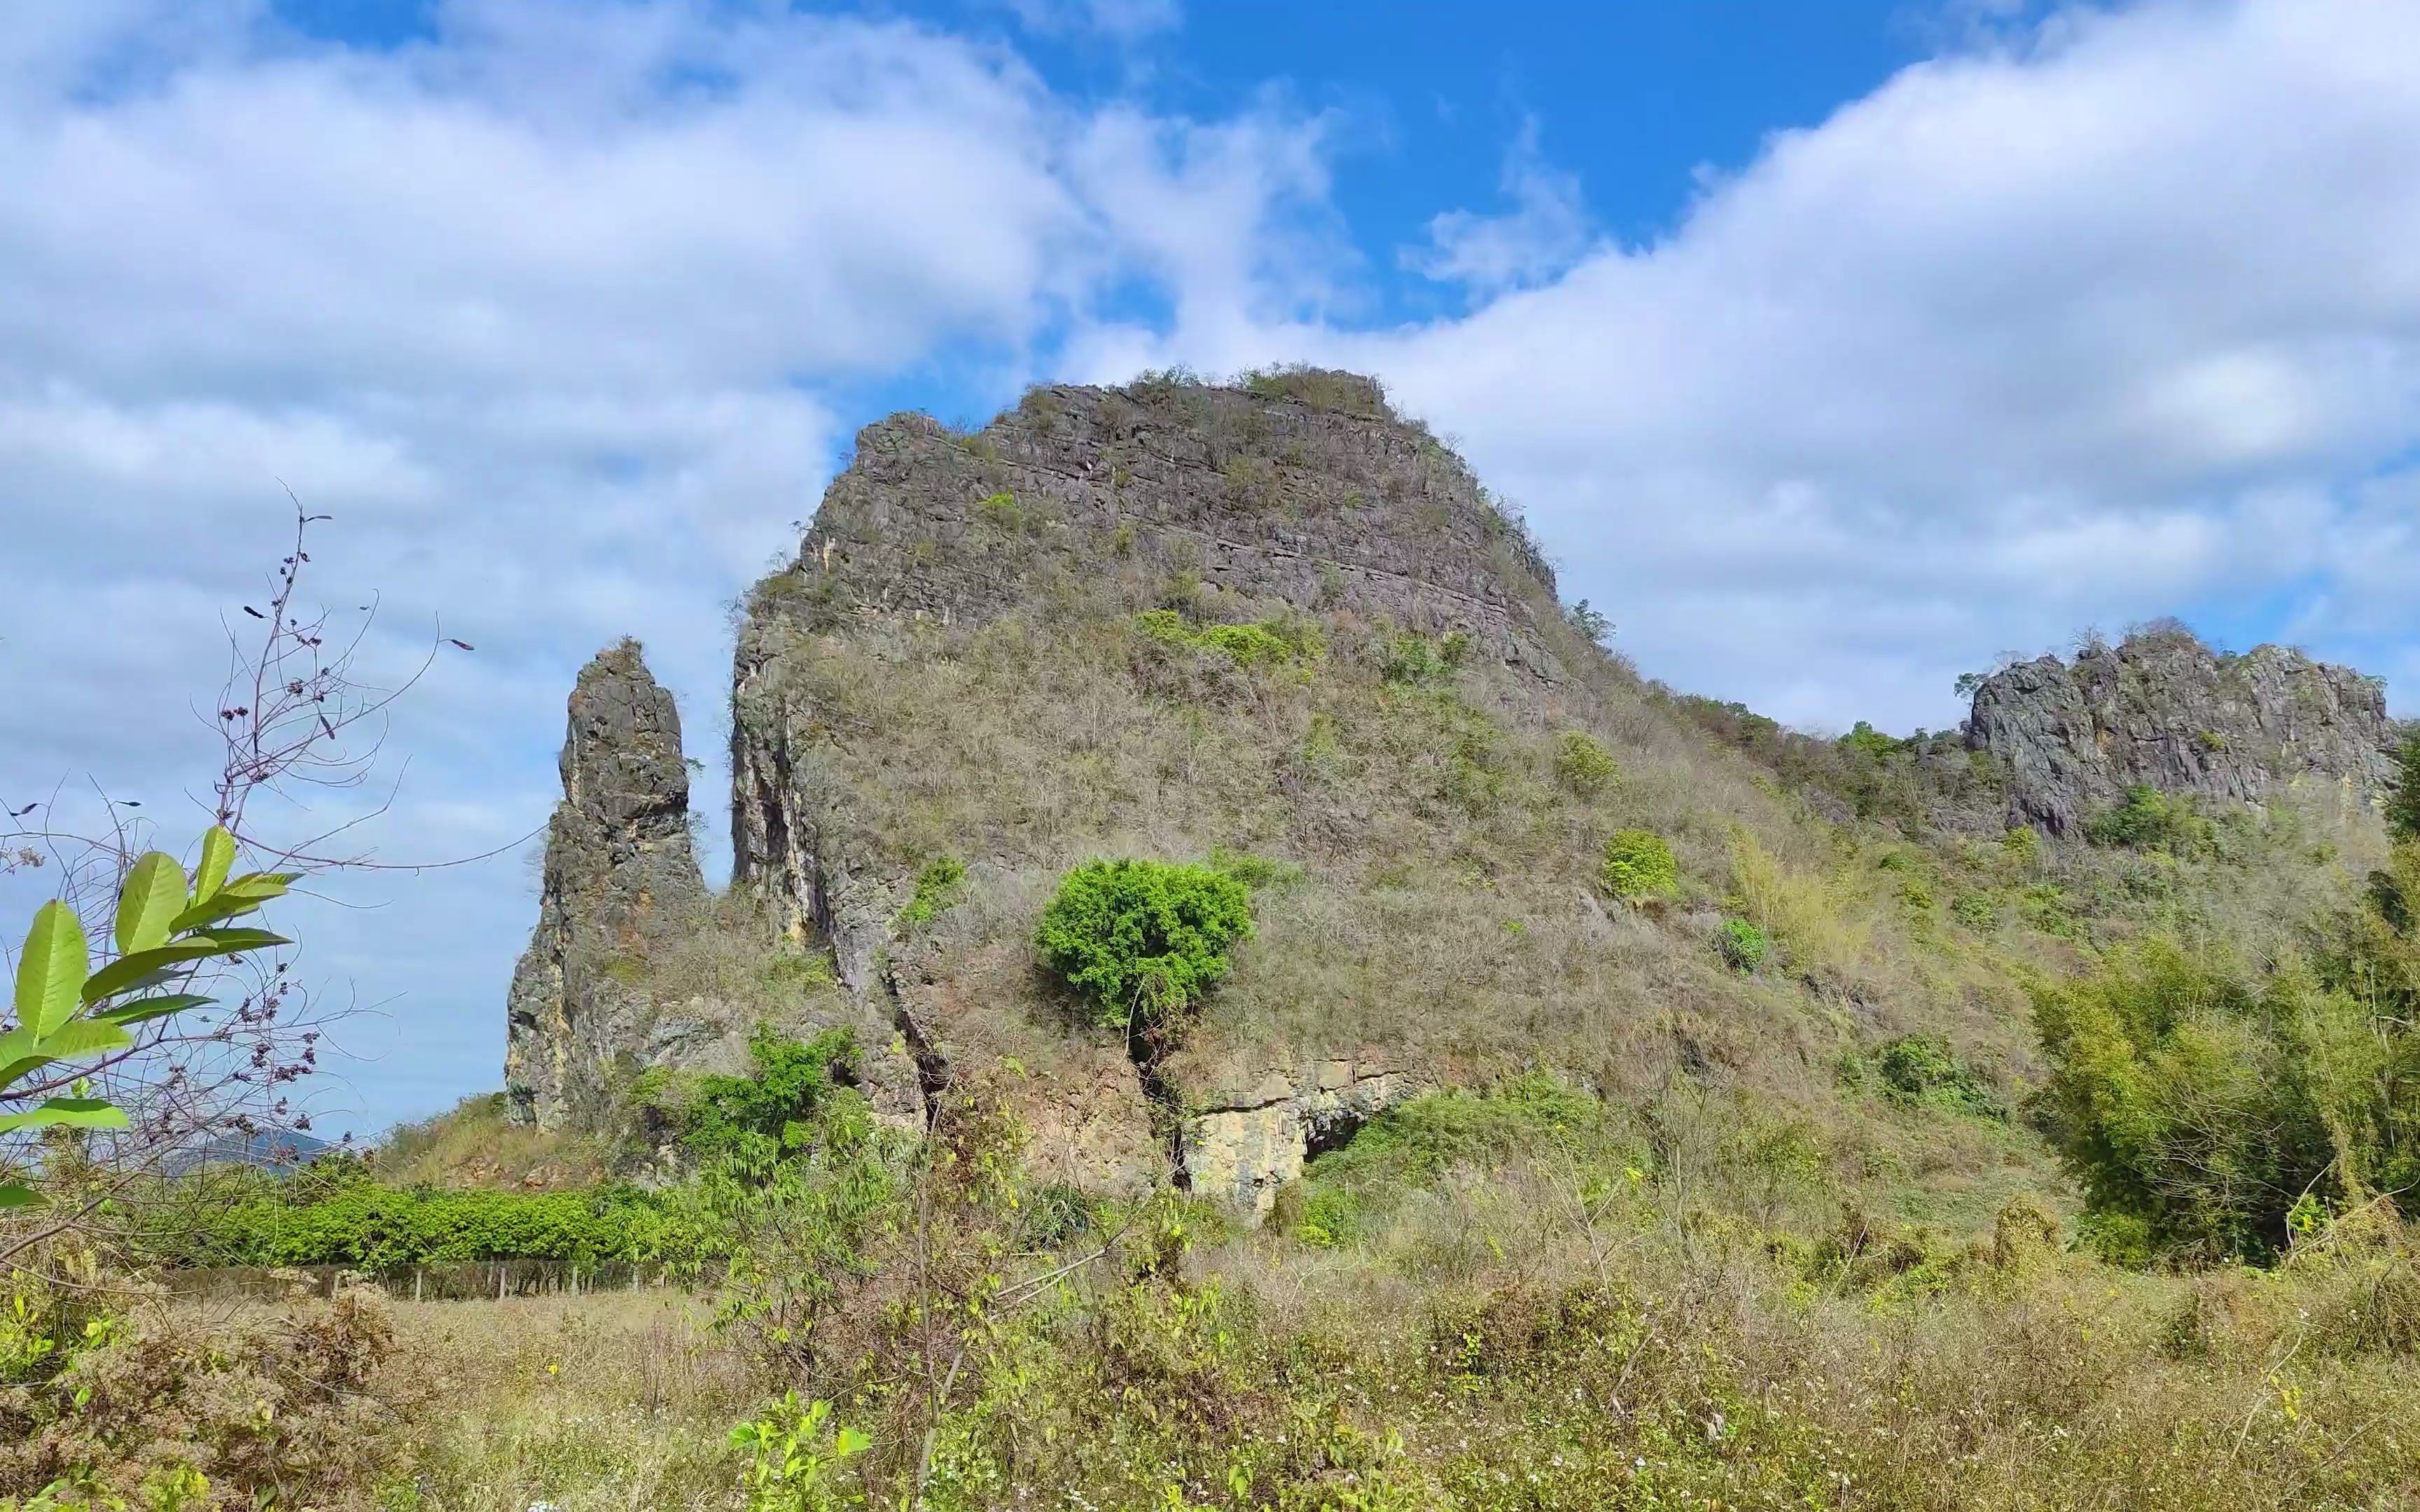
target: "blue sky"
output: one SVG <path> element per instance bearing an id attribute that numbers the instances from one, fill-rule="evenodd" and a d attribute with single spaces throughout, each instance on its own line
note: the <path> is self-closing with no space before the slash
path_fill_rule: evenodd
<path id="1" fill-rule="evenodd" d="M 404 669 L 442 627 L 480 649 L 442 658 L 396 716 L 375 789 L 317 796 L 285 823 L 344 823 L 389 863 L 506 853 L 448 872 L 359 873 L 291 918 L 322 990 L 373 1007 L 345 1037 L 361 1059 L 320 1089 L 329 1124 L 373 1129 L 498 1082 L 504 983 L 535 911 L 522 840 L 545 821 L 570 677 L 598 645 L 634 632 L 685 706 L 703 810 L 719 820 L 728 603 L 788 545 L 862 424 L 898 407 L 979 420 L 1040 378 L 1108 382 L 1174 363 L 1215 373 L 1298 359 L 1375 372 L 1528 514 L 1575 597 L 1605 607 L 1645 671 L 1817 729 L 1954 725 L 1958 672 L 2169 612 L 2235 647 L 2281 639 L 2386 675 L 2398 709 L 2420 674 L 2420 9 L 2401 0 L 2143 0 L 2066 8 L 1997 0 L 1294 6 L 1151 0 L 957 0 L 858 8 L 710 0 L 87 0 L 14 16 L 0 46 L 0 507 L 23 562 L 0 624 L 0 793 L 132 795 L 185 840 L 227 615 L 277 553 L 286 486 L 334 517 L 314 553 L 328 603 L 382 605 L 365 654 L 372 671 Z"/>

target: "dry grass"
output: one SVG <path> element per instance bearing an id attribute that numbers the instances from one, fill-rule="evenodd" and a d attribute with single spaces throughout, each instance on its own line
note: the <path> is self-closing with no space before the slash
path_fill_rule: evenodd
<path id="1" fill-rule="evenodd" d="M 396 1304 L 398 1346 L 427 1372 L 434 1389 L 430 1406 L 409 1429 L 409 1473 L 376 1490 L 381 1509 L 427 1508 L 454 1512 L 522 1512 L 542 1502 L 563 1512 L 662 1512 L 736 1506 L 737 1468 L 723 1441 L 726 1430 L 763 1395 L 764 1381 L 706 1325 L 707 1305 L 676 1293 L 651 1291 L 449 1304 Z"/>

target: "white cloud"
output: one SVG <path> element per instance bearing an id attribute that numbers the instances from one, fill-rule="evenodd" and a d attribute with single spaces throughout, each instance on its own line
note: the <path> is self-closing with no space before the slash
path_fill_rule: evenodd
<path id="1" fill-rule="evenodd" d="M 1539 124 L 1534 116 L 1527 119 L 1506 159 L 1500 186 L 1514 208 L 1494 216 L 1460 209 L 1440 212 L 1428 223 L 1429 246 L 1404 250 L 1403 264 L 1431 279 L 1463 285 L 1478 297 L 1541 284 L 1567 270 L 1586 250 L 1593 233 L 1577 176 L 1553 167 L 1539 153 Z"/>

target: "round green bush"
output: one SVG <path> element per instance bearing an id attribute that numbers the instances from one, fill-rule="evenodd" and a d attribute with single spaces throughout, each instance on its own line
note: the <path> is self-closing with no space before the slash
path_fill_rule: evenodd
<path id="1" fill-rule="evenodd" d="M 1770 951 L 1770 941 L 1765 932 L 1752 921 L 1735 918 L 1728 920 L 1721 926 L 1716 938 L 1717 949 L 1727 964 L 1743 972 L 1752 973 L 1763 963 Z"/>
<path id="2" fill-rule="evenodd" d="M 1626 829 L 1616 832 L 1606 842 L 1602 870 L 1603 885 L 1614 897 L 1627 901 L 1674 896 L 1679 888 L 1678 866 L 1668 842 L 1661 836 L 1647 830 Z"/>
<path id="3" fill-rule="evenodd" d="M 1251 934 L 1250 889 L 1231 875 L 1202 865 L 1125 859 L 1091 861 L 1070 872 L 1038 923 L 1036 943 L 1046 965 L 1084 999 L 1094 1021 L 1106 1028 L 1156 1027 L 1187 1012 L 1229 968 L 1228 947 Z"/>

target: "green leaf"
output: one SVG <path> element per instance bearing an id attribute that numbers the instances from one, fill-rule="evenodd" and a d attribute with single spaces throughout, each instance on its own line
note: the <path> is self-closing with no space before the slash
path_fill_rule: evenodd
<path id="1" fill-rule="evenodd" d="M 221 953 L 234 953 L 241 951 L 271 949 L 291 944 L 290 940 L 269 931 L 243 928 L 240 929 L 217 929 L 194 936 L 197 940 L 208 940 L 217 947 Z"/>
<path id="2" fill-rule="evenodd" d="M 26 1112 L 0 1117 L 0 1133 L 52 1126 L 65 1126 L 90 1129 L 122 1129 L 130 1126 L 125 1111 L 104 1100 L 96 1098 L 54 1098 Z"/>
<path id="3" fill-rule="evenodd" d="M 265 900 L 285 894 L 291 883 L 301 878 L 301 872 L 250 872 L 231 879 L 218 890 L 222 893 L 239 893 Z"/>
<path id="4" fill-rule="evenodd" d="M 20 1183 L 0 1183 L 0 1211 L 45 1206 L 45 1199 L 29 1187 Z"/>
<path id="5" fill-rule="evenodd" d="M 188 907 L 170 921 L 170 934 L 180 934 L 217 921 L 240 916 L 257 910 L 265 900 L 226 889 L 223 889 L 210 899 Z"/>
<path id="6" fill-rule="evenodd" d="M 201 861 L 196 873 L 192 902 L 198 904 L 214 896 L 225 882 L 236 855 L 237 847 L 233 837 L 222 826 L 214 825 L 204 837 Z"/>
<path id="7" fill-rule="evenodd" d="M 165 942 L 170 933 L 169 921 L 180 911 L 186 901 L 186 877 L 178 860 L 163 852 L 152 851 L 140 857 L 130 871 L 121 891 L 116 921 L 115 938 L 121 956 L 154 948 Z"/>
<path id="8" fill-rule="evenodd" d="M 38 1039 L 23 1027 L 0 1035 L 0 1089 L 13 1084 L 29 1072 L 59 1060 L 131 1047 L 134 1041 L 116 1023 L 75 1018 L 49 1035 Z"/>
<path id="9" fill-rule="evenodd" d="M 133 999 L 90 1014 L 91 1019 L 119 1026 L 132 1026 L 213 1002 L 213 998 L 203 995 L 182 993 Z"/>
<path id="10" fill-rule="evenodd" d="M 184 963 L 229 952 L 211 937 L 205 934 L 118 958 L 92 975 L 83 985 L 82 1000 L 90 1005 L 112 995 L 133 988 L 162 970 Z"/>
<path id="11" fill-rule="evenodd" d="M 20 1025 L 32 1026 L 38 1034 L 48 1032 L 72 1014 L 89 965 L 85 940 L 79 918 L 63 903 L 54 900 L 44 903 L 37 912 L 21 954 L 15 987 L 14 1010 Z"/>

